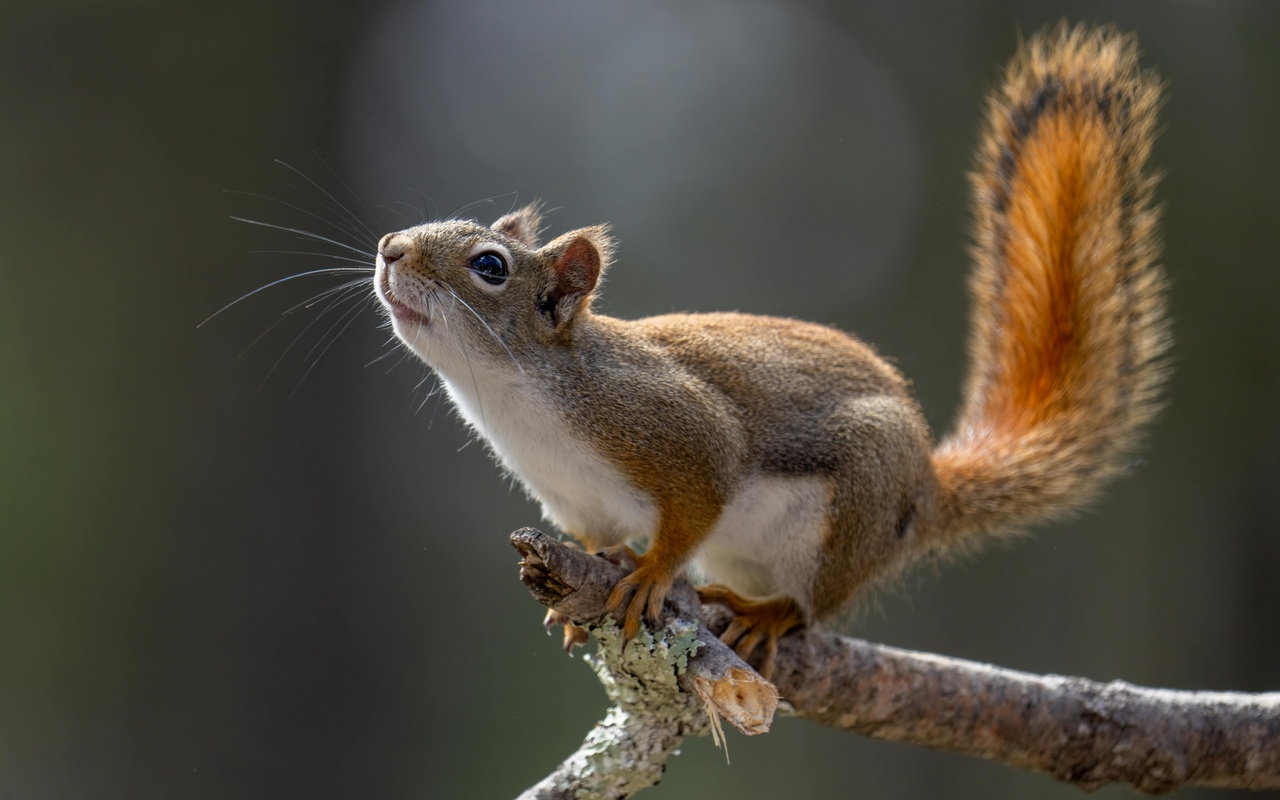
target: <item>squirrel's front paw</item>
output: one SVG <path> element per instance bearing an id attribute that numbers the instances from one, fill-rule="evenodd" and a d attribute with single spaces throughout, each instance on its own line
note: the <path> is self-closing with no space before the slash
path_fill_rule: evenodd
<path id="1" fill-rule="evenodd" d="M 634 571 L 619 581 L 612 591 L 606 604 L 607 611 L 623 623 L 624 640 L 631 641 L 639 631 L 641 616 L 645 617 L 654 628 L 661 623 L 662 606 L 673 583 L 672 577 L 663 570 L 650 567 L 645 563 L 645 556 L 634 556 L 640 563 Z"/>

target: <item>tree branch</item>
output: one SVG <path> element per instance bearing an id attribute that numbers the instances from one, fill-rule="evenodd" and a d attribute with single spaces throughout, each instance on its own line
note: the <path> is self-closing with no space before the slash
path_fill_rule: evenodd
<path id="1" fill-rule="evenodd" d="M 892 648 L 810 630 L 782 638 L 775 664 L 777 684 L 791 714 L 876 738 L 971 755 L 1041 773 L 1090 791 L 1110 783 L 1124 783 L 1146 793 L 1162 793 L 1186 785 L 1253 789 L 1280 788 L 1280 693 L 1249 694 L 1148 689 L 1118 681 L 1104 684 L 1077 678 L 1035 675 L 982 664 Z M 624 650 L 611 620 L 602 620 L 605 598 L 624 570 L 614 564 L 564 544 L 530 528 L 512 533 L 512 542 L 523 555 L 521 579 L 539 601 L 592 630 L 602 647 L 591 663 L 618 704 L 576 753 L 542 784 L 563 787 L 523 797 L 625 797 L 658 781 L 663 763 L 685 733 L 705 734 L 710 726 L 701 709 L 712 708 L 745 733 L 765 732 L 773 716 L 768 685 L 714 636 L 729 620 L 723 609 L 705 609 L 713 620 L 710 628 L 700 619 L 695 593 L 685 585 L 673 593 L 667 610 L 671 621 L 656 641 L 643 633 Z M 588 756 L 642 752 L 648 755 L 641 783 L 600 783 Z M 621 756 L 611 762 L 613 776 L 639 774 Z"/>
<path id="2" fill-rule="evenodd" d="M 582 747 L 567 759 L 550 776 L 520 796 L 524 800 L 593 797 L 624 798 L 659 781 L 666 761 L 686 734 L 711 735 L 721 742 L 721 717 L 748 735 L 767 731 L 778 702 L 777 690 L 728 648 L 704 625 L 696 593 L 685 582 L 672 591 L 667 600 L 665 626 L 658 632 L 641 631 L 635 640 L 624 644 L 619 627 L 603 617 L 606 597 L 625 571 L 616 564 L 564 544 L 531 528 L 513 532 L 510 539 L 522 556 L 520 577 L 536 599 L 581 625 L 588 626 L 600 645 L 596 654 L 584 657 L 596 672 L 614 705 L 587 737 Z"/>
<path id="3" fill-rule="evenodd" d="M 1041 773 L 1090 791 L 1111 783 L 1124 783 L 1146 793 L 1163 793 L 1185 785 L 1254 789 L 1280 787 L 1280 693 L 1250 694 L 1149 689 L 1117 681 L 1105 684 L 1074 677 L 1042 676 L 962 660 L 902 650 L 816 632 L 804 632 L 779 643 L 778 687 L 797 715 L 827 725 L 874 737 L 970 755 Z"/>

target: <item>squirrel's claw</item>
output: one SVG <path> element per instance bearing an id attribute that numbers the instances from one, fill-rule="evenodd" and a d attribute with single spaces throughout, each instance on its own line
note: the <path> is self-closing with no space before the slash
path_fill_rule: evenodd
<path id="1" fill-rule="evenodd" d="M 758 666 L 760 674 L 767 680 L 772 680 L 779 638 L 792 629 L 804 624 L 804 618 L 793 601 L 786 598 L 761 601 L 746 600 L 726 587 L 715 585 L 696 589 L 703 604 L 716 604 L 728 607 L 735 615 L 729 626 L 721 635 L 721 641 L 732 647 L 743 660 Z M 756 656 L 763 644 L 763 652 L 757 660 Z"/>
<path id="2" fill-rule="evenodd" d="M 631 572 L 638 569 L 642 557 L 625 544 L 621 544 L 598 551 L 596 555 Z"/>
<path id="3" fill-rule="evenodd" d="M 639 567 L 619 581 L 612 591 L 606 604 L 607 611 L 623 622 L 624 641 L 630 641 L 638 634 L 642 615 L 654 628 L 660 624 L 663 602 L 673 583 L 672 578 L 664 572 L 647 566 L 643 556 L 636 556 L 628 550 L 632 558 L 639 562 Z"/>
<path id="4" fill-rule="evenodd" d="M 589 634 L 586 629 L 575 624 L 570 618 L 554 610 L 548 610 L 543 622 L 544 628 L 549 636 L 554 626 L 563 626 L 563 647 L 566 653 L 571 655 L 575 647 L 586 646 L 589 641 Z"/>

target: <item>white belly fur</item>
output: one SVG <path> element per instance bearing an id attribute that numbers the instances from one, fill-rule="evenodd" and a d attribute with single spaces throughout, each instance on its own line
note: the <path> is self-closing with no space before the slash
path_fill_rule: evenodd
<path id="1" fill-rule="evenodd" d="M 658 514 L 655 500 L 630 486 L 615 468 L 572 433 L 552 404 L 527 386 L 444 380 L 447 392 L 464 419 L 486 439 L 504 466 L 522 482 L 530 495 L 541 504 L 544 517 L 567 533 L 589 536 L 593 544 L 603 546 L 649 539 L 657 528 Z M 724 509 L 712 532 L 695 557 L 693 566 L 701 581 L 725 584 L 746 597 L 788 596 L 802 603 L 809 595 L 827 525 L 830 488 L 828 479 L 757 474 L 746 479 Z"/>
<path id="2" fill-rule="evenodd" d="M 787 596 L 805 605 L 816 572 L 823 539 L 827 534 L 827 510 L 830 500 L 830 482 L 826 478 L 755 475 L 747 480 L 726 506 L 712 533 L 695 558 L 694 566 L 701 579 L 709 583 L 725 584 L 740 594 L 754 598 Z"/>
<path id="3" fill-rule="evenodd" d="M 618 471 L 569 430 L 557 410 L 528 386 L 444 380 L 448 395 L 466 421 L 487 440 L 503 465 L 521 481 L 531 497 L 541 504 L 544 517 L 567 533 L 589 537 L 593 545 L 606 546 L 650 538 L 657 526 L 658 514 L 654 500 L 631 487 Z"/>

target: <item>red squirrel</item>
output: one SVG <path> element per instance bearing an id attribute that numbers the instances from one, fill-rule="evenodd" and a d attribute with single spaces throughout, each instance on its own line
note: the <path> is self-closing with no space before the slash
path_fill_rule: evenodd
<path id="1" fill-rule="evenodd" d="M 1139 69 L 1136 40 L 1111 29 L 1061 27 L 1023 43 L 990 101 L 972 178 L 975 229 L 970 370 L 955 431 L 936 444 L 906 380 L 869 346 L 842 331 L 801 321 L 736 313 L 672 314 L 624 322 L 592 311 L 593 296 L 615 252 L 607 225 L 574 230 L 541 245 L 537 203 L 507 214 L 488 227 L 468 220 L 433 222 L 384 236 L 378 247 L 375 287 L 399 338 L 436 372 L 457 409 L 555 524 L 590 550 L 649 542 L 608 601 L 630 639 L 645 617 L 655 621 L 673 581 L 691 567 L 704 582 L 702 599 L 728 605 L 736 614 L 723 639 L 769 669 L 780 634 L 839 613 L 865 588 L 927 554 L 961 551 L 1081 507 L 1120 469 L 1158 407 L 1169 344 L 1153 192 L 1157 178 L 1147 169 L 1161 87 L 1155 73 Z"/>

